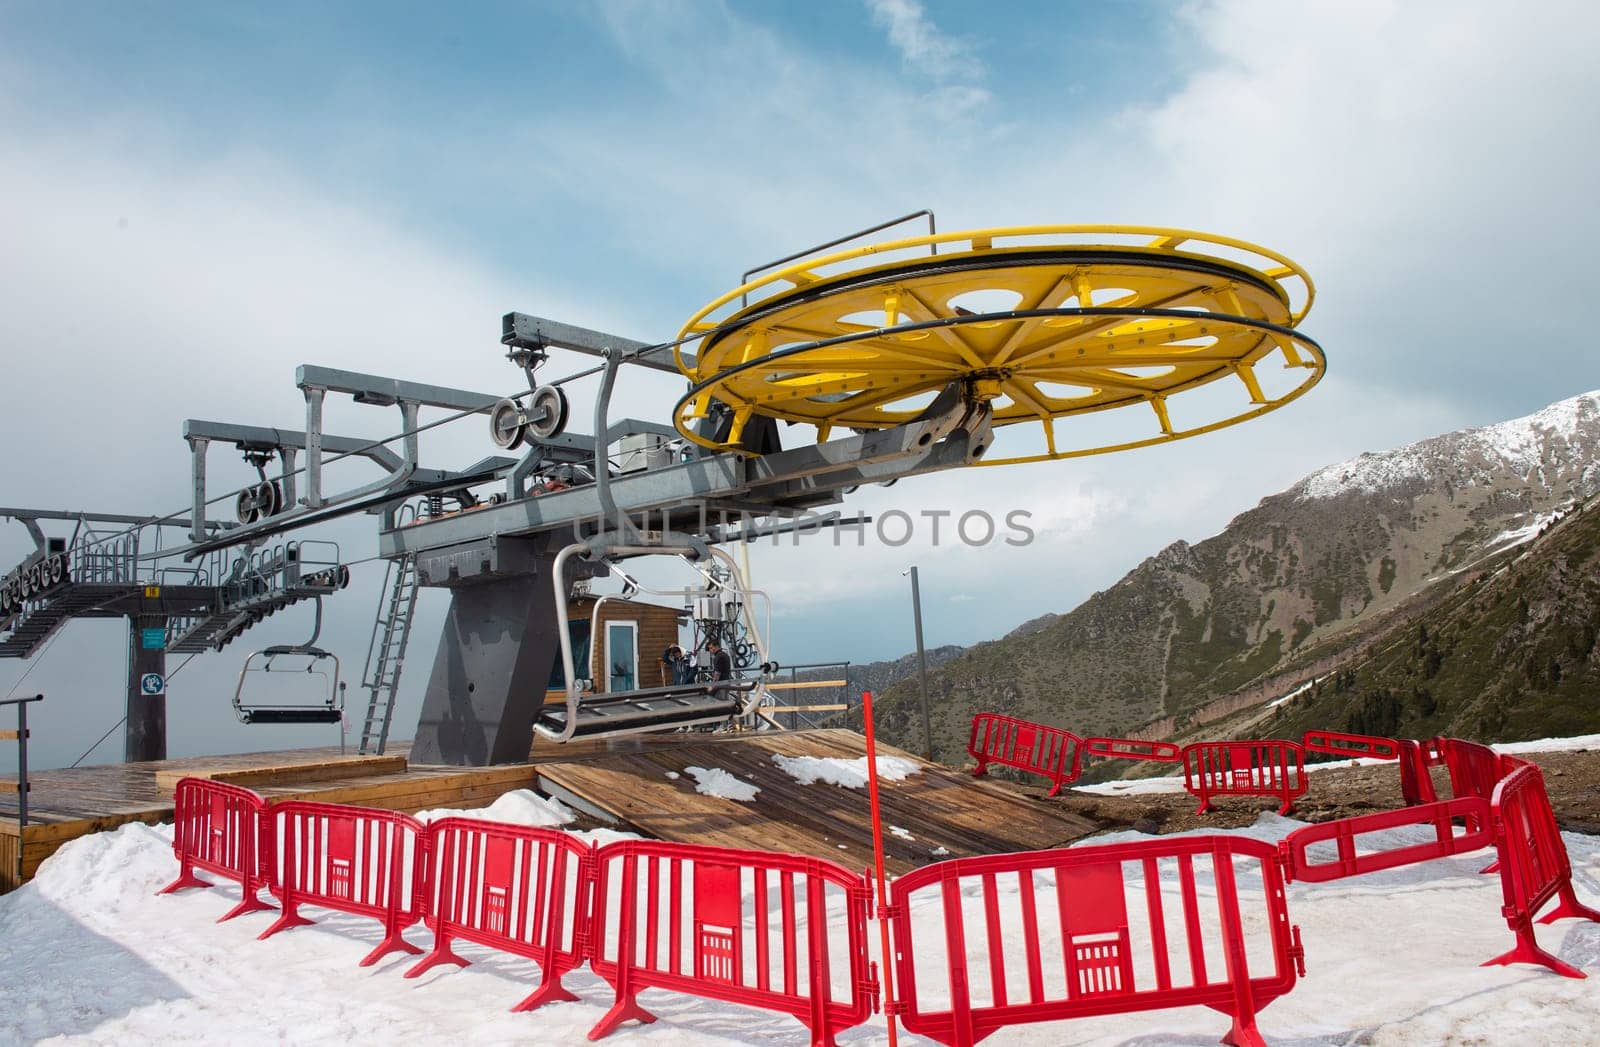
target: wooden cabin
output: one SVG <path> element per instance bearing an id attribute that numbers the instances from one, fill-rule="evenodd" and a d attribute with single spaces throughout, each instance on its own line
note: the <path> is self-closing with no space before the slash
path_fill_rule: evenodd
<path id="1" fill-rule="evenodd" d="M 587 657 L 589 678 L 593 680 L 595 692 L 610 692 L 662 686 L 671 682 L 666 676 L 660 656 L 669 646 L 680 643 L 680 626 L 687 621 L 688 612 L 681 608 L 614 597 L 604 599 L 596 625 L 594 613 L 597 596 L 587 595 L 574 598 L 567 606 L 575 660 L 581 665 Z M 546 698 L 547 703 L 566 701 L 563 665 L 558 657 L 552 673 Z M 591 642 L 596 631 L 601 635 L 598 643 Z"/>

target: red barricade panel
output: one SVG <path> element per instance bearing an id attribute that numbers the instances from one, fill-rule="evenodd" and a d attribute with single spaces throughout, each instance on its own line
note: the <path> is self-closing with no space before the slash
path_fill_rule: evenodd
<path id="1" fill-rule="evenodd" d="M 402 931 L 420 919 L 419 898 L 422 892 L 422 826 L 407 814 L 342 805 L 292 801 L 273 805 L 270 838 L 273 844 L 271 889 L 283 905 L 282 915 L 260 937 L 267 938 L 285 929 L 314 922 L 297 914 L 299 905 L 309 904 L 379 919 L 386 933 L 379 945 L 360 962 L 367 967 L 391 951 L 418 953 L 422 950 L 404 940 Z"/>
<path id="2" fill-rule="evenodd" d="M 1399 759 L 1400 743 L 1392 738 L 1327 731 L 1307 731 L 1304 735 L 1301 744 L 1304 751 L 1325 753 L 1340 756 L 1389 760 Z"/>
<path id="3" fill-rule="evenodd" d="M 1186 789 L 1201 801 L 1196 813 L 1208 811 L 1212 797 L 1224 795 L 1275 797 L 1281 799 L 1280 814 L 1287 815 L 1292 811 L 1293 803 L 1307 789 L 1302 750 L 1297 743 L 1279 740 L 1193 743 L 1183 749 Z"/>
<path id="4" fill-rule="evenodd" d="M 1443 760 L 1434 749 L 1434 759 L 1430 759 L 1429 748 L 1433 743 L 1401 740 L 1399 764 L 1401 791 L 1407 806 L 1437 802 L 1437 795 L 1429 769 Z"/>
<path id="5" fill-rule="evenodd" d="M 907 1030 L 955 1047 L 967 1047 L 1005 1026 L 1160 1008 L 1206 1005 L 1234 1016 L 1230 1043 L 1260 1044 L 1253 1015 L 1294 986 L 1300 955 L 1297 930 L 1290 926 L 1276 848 L 1257 840 L 1212 836 L 958 859 L 918 869 L 894 881 L 890 913 L 895 931 L 896 993 Z M 911 914 L 943 912 L 943 935 L 918 933 Z M 1265 917 L 1244 920 L 1247 905 Z"/>
<path id="6" fill-rule="evenodd" d="M 262 797 L 247 789 L 207 779 L 185 778 L 178 782 L 174 798 L 174 853 L 180 863 L 179 877 L 160 891 L 164 894 L 187 888 L 213 886 L 193 874 L 197 867 L 241 883 L 241 902 L 219 919 L 219 923 L 247 912 L 270 910 L 274 907 L 260 900 L 257 892 L 268 885 L 265 834 L 266 804 Z"/>
<path id="7" fill-rule="evenodd" d="M 1090 755 L 1105 758 L 1117 758 L 1158 762 L 1178 762 L 1182 760 L 1182 749 L 1172 742 L 1095 736 L 1085 739 L 1084 743 Z"/>
<path id="8" fill-rule="evenodd" d="M 1474 796 L 1487 800 L 1491 797 L 1501 777 L 1501 757 L 1486 745 L 1451 738 L 1437 739 L 1450 776 L 1453 794 L 1457 797 Z"/>
<path id="9" fill-rule="evenodd" d="M 1515 769 L 1494 788 L 1492 798 L 1505 916 L 1518 941 L 1510 951 L 1485 962 L 1485 966 L 1522 962 L 1539 964 L 1567 977 L 1584 978 L 1583 973 L 1538 946 L 1533 930 L 1534 916 L 1551 900 L 1559 896 L 1560 904 L 1538 922 L 1574 917 L 1600 922 L 1600 912 L 1578 902 L 1572 886 L 1570 862 L 1548 799 L 1540 769 L 1529 763 Z"/>
<path id="10" fill-rule="evenodd" d="M 430 824 L 425 832 L 428 847 L 422 887 L 424 920 L 435 935 L 434 949 L 404 975 L 411 979 L 440 964 L 468 965 L 450 946 L 454 939 L 466 940 L 534 960 L 541 969 L 540 987 L 511 1009 L 528 1011 L 548 1001 L 577 999 L 561 985 L 561 976 L 584 963 L 588 926 L 589 885 L 588 864 L 592 850 L 570 835 L 552 829 L 510 825 L 469 818 L 445 818 Z"/>
<path id="11" fill-rule="evenodd" d="M 982 776 L 991 762 L 1044 776 L 1054 783 L 1047 795 L 1056 796 L 1064 784 L 1077 780 L 1081 772 L 1083 739 L 1069 731 L 994 713 L 976 714 L 972 723 L 967 750 L 978 762 L 973 775 Z"/>
<path id="12" fill-rule="evenodd" d="M 1495 841 L 1488 822 L 1489 805 L 1479 798 L 1469 797 L 1319 823 L 1293 831 L 1280 843 L 1291 881 L 1326 882 L 1492 847 Z M 1362 836 L 1410 826 L 1428 826 L 1434 829 L 1433 840 L 1363 853 Z M 1310 852 L 1311 847 L 1332 844 L 1332 859 L 1322 859 Z"/>
<path id="13" fill-rule="evenodd" d="M 596 855 L 590 965 L 616 989 L 616 1003 L 589 1035 L 597 1040 L 627 1020 L 654 1021 L 636 1002 L 637 993 L 654 987 L 791 1014 L 811 1029 L 814 1044 L 833 1044 L 835 1032 L 863 1023 L 878 1002 L 875 970 L 867 959 L 866 928 L 870 898 L 866 878 L 835 863 L 800 856 L 650 841 L 623 841 L 600 848 Z"/>

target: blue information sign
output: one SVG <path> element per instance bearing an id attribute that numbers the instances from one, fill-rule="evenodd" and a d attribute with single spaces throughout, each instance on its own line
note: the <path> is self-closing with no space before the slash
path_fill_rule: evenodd
<path id="1" fill-rule="evenodd" d="M 163 650 L 166 646 L 166 628 L 142 628 L 141 633 L 141 648 L 145 650 Z"/>

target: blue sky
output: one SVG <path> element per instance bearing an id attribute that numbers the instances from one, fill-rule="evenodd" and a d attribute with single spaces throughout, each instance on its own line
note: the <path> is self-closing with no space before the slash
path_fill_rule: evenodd
<path id="1" fill-rule="evenodd" d="M 1550 3 L 1516 13 L 1491 3 L 1274 3 L 1252 0 L 1103 4 L 917 2 L 417 5 L 29 4 L 0 2 L 0 350 L 9 394 L 0 443 L 47 452 L 0 455 L 0 502 L 166 512 L 184 503 L 188 460 L 177 429 L 186 416 L 288 426 L 300 418 L 292 367 L 305 361 L 505 393 L 516 384 L 497 344 L 499 314 L 519 308 L 650 340 L 664 338 L 750 266 L 898 213 L 933 206 L 944 229 L 1023 223 L 1120 222 L 1201 228 L 1266 243 L 1309 267 L 1321 295 L 1304 328 L 1328 349 L 1330 377 L 1291 409 L 1235 431 L 1113 458 L 934 477 L 857 495 L 848 508 L 1030 510 L 1041 535 L 1031 548 L 758 550 L 756 579 L 778 597 L 780 661 L 898 656 L 912 646 L 903 567 L 920 562 L 930 643 L 974 643 L 1047 611 L 1066 611 L 1175 539 L 1202 540 L 1262 497 L 1329 463 L 1460 427 L 1502 421 L 1599 385 L 1581 324 L 1597 218 L 1600 17 L 1590 5 Z M 232 650 L 197 662 L 174 745 L 287 745 L 301 740 L 232 735 L 217 702 L 243 655 Z M 43 660 L 27 686 L 116 696 L 123 660 L 117 631 L 89 623 L 66 634 L 84 658 Z M 375 579 L 333 605 L 330 627 L 351 662 L 363 652 Z M 661 419 L 678 386 L 664 377 L 632 376 L 619 393 L 625 411 Z M 479 431 L 424 440 L 427 464 L 463 465 L 486 453 Z M 397 428 L 387 413 L 338 405 L 329 424 L 370 436 Z M 419 694 L 441 602 L 428 604 L 406 690 Z M 120 708 L 111 700 L 60 735 L 81 749 Z M 20 557 L 27 541 L 15 525 L 0 527 L 0 562 Z M 365 525 L 339 532 L 353 557 L 371 550 Z M 213 475 L 243 481 L 242 465 L 214 452 Z M 288 620 L 258 629 L 262 644 L 302 631 Z M 0 694 L 30 667 L 0 664 Z"/>

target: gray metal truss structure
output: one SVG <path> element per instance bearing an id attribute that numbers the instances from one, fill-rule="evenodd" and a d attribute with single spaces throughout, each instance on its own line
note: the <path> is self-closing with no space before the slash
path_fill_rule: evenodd
<path id="1" fill-rule="evenodd" d="M 41 594 L 18 620 L 0 620 L 0 655 L 31 654 L 38 646 L 35 616 L 46 633 L 71 618 L 102 612 L 183 625 L 182 650 L 219 647 L 261 618 L 309 594 L 304 579 L 326 575 L 283 562 L 291 543 L 268 546 L 278 536 L 343 515 L 365 511 L 378 516 L 378 555 L 396 563 L 412 561 L 418 585 L 448 589 L 452 598 L 424 698 L 411 757 L 422 762 L 480 765 L 525 759 L 559 646 L 552 570 L 563 547 L 587 541 L 594 554 L 570 562 L 567 581 L 605 573 L 608 558 L 749 538 L 793 525 L 789 519 L 839 501 L 850 488 L 967 465 L 990 443 L 988 408 L 957 385 L 949 388 L 913 423 L 777 450 L 775 425 L 758 453 L 709 453 L 685 444 L 669 424 L 608 417 L 612 389 L 622 365 L 678 373 L 660 347 L 516 312 L 503 318 L 503 344 L 528 377 L 553 347 L 598 357 L 602 384 L 594 405 L 592 434 L 529 435 L 520 457 L 493 455 L 457 471 L 422 467 L 419 438 L 424 429 L 460 417 L 489 415 L 505 399 L 482 393 L 308 365 L 295 372 L 307 406 L 303 431 L 190 420 L 182 432 L 191 449 L 192 507 L 178 518 L 94 517 L 101 522 L 126 521 L 135 536 L 141 527 L 183 527 L 188 541 L 157 548 L 98 535 L 79 555 L 102 556 L 115 541 L 120 596 L 87 593 L 54 609 L 51 594 Z M 258 465 L 275 457 L 282 505 L 255 521 L 223 524 L 210 519 L 205 457 L 212 443 L 231 444 Z M 334 436 L 322 431 L 323 406 L 330 393 L 399 412 L 400 434 L 384 442 Z M 364 457 L 384 475 L 347 490 L 328 492 L 323 481 L 326 464 L 344 457 Z M 647 467 L 624 471 L 613 466 L 611 448 L 630 438 L 670 449 Z M 184 600 L 152 608 L 133 594 L 157 583 Z M 423 407 L 451 411 L 451 417 L 420 425 Z M 0 510 L 38 531 L 36 512 Z M 151 759 L 157 746 L 145 743 L 138 756 Z M 387 720 L 366 731 L 387 736 Z M 158 579 L 189 576 L 187 587 Z"/>

